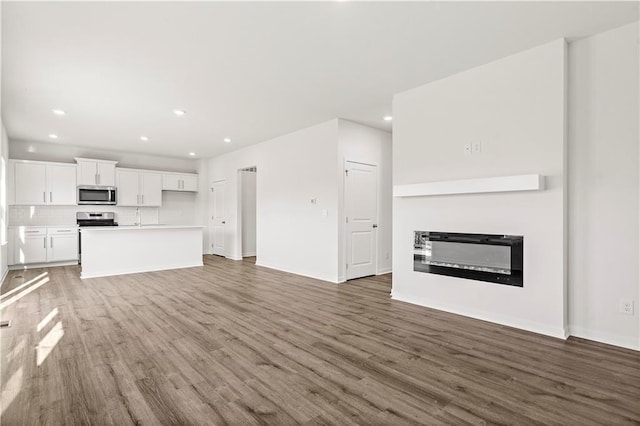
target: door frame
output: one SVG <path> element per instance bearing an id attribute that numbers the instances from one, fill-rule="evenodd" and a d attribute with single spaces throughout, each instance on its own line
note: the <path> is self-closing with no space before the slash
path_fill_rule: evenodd
<path id="1" fill-rule="evenodd" d="M 375 243 L 376 247 L 375 260 L 375 275 L 378 275 L 379 259 L 378 255 L 380 240 L 379 242 L 380 202 L 380 192 L 379 165 L 372 163 L 345 158 L 343 159 L 342 176 L 343 183 L 342 188 L 343 211 L 340 219 L 344 227 L 342 234 L 342 254 L 341 265 L 345 268 L 342 269 L 343 277 L 339 282 L 346 282 L 350 280 L 347 277 L 347 267 L 346 267 L 348 259 L 347 246 L 347 240 L 349 236 L 347 230 L 347 225 L 346 221 L 347 215 L 347 178 L 346 173 L 347 167 L 347 163 L 353 163 L 376 167 L 376 220 L 378 223 L 378 228 L 375 234 Z"/>
<path id="2" fill-rule="evenodd" d="M 208 217 L 208 223 L 209 241 L 208 254 L 213 255 L 214 234 L 213 223 L 213 208 L 212 210 L 213 195 L 214 191 L 213 190 L 214 185 L 220 183 L 225 182 L 225 218 L 226 216 L 226 203 L 227 179 L 219 179 L 210 182 L 209 188 Z M 227 252 L 227 242 L 225 237 L 225 250 L 224 258 L 228 257 Z M 225 231 L 227 225 L 225 222 Z"/>

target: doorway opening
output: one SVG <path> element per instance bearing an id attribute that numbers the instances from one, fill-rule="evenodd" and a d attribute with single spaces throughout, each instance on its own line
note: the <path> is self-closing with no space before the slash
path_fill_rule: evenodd
<path id="1" fill-rule="evenodd" d="M 224 180 L 212 182 L 211 186 L 210 203 L 210 240 L 211 245 L 210 250 L 211 254 L 222 256 L 226 256 L 226 211 L 225 207 L 226 185 L 226 181 Z"/>
<path id="2" fill-rule="evenodd" d="M 243 261 L 256 263 L 257 257 L 257 217 L 256 213 L 257 207 L 257 186 L 257 166 L 242 168 L 238 172 L 239 192 L 239 213 L 238 217 L 239 221 L 240 241 L 240 253 Z"/>

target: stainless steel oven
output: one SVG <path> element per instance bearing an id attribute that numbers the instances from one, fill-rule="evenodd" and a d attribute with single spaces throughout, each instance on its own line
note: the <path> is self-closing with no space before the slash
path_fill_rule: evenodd
<path id="1" fill-rule="evenodd" d="M 116 205 L 117 201 L 116 187 L 110 186 L 81 185 L 77 187 L 77 205 Z"/>

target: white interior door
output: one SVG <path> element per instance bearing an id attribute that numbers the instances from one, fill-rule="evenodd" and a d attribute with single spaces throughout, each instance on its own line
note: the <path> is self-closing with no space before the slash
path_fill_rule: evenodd
<path id="1" fill-rule="evenodd" d="M 352 279 L 376 274 L 377 262 L 377 166 L 351 162 L 346 162 L 345 197 L 346 213 L 347 217 L 346 228 L 347 241 L 346 246 L 347 262 L 346 279 Z"/>
<path id="2" fill-rule="evenodd" d="M 225 199 L 226 181 L 218 181 L 213 183 L 211 189 L 210 208 L 211 218 L 210 225 L 211 247 L 211 252 L 216 255 L 225 256 L 225 232 L 226 220 Z"/>

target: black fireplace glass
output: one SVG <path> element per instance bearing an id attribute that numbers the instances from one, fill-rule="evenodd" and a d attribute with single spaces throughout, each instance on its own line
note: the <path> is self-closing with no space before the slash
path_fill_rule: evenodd
<path id="1" fill-rule="evenodd" d="M 425 231 L 414 231 L 414 271 L 437 274 L 514 286 L 523 287 L 523 236 L 484 234 L 456 233 Z"/>

